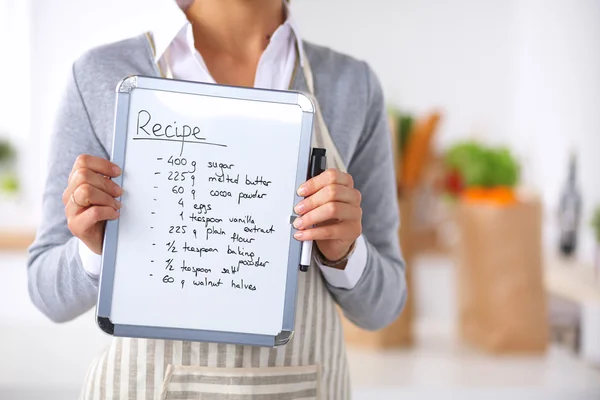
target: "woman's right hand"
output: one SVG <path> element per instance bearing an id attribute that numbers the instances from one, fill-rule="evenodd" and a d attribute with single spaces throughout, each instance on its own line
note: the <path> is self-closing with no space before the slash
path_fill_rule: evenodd
<path id="1" fill-rule="evenodd" d="M 110 179 L 121 175 L 121 169 L 115 164 L 105 159 L 89 155 L 80 155 L 76 160 L 70 174 L 67 187 L 62 196 L 69 230 L 77 237 L 92 251 L 97 254 L 101 254 L 102 250 L 103 238 L 106 221 L 116 219 L 120 216 L 118 211 L 121 207 L 121 203 L 114 198 L 122 195 L 122 189 Z"/>

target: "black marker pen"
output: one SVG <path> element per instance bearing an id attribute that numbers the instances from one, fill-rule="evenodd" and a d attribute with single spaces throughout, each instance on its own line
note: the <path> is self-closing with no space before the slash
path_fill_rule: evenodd
<path id="1" fill-rule="evenodd" d="M 315 177 L 319 175 L 326 170 L 326 150 L 322 148 L 313 148 L 311 158 L 308 177 L 311 178 Z M 304 272 L 308 271 L 312 257 L 313 241 L 306 241 L 302 243 L 301 252 L 301 258 L 299 267 L 300 271 Z"/>

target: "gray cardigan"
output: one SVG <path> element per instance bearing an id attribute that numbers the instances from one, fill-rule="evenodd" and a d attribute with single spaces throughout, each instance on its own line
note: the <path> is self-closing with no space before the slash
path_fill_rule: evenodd
<path id="1" fill-rule="evenodd" d="M 314 73 L 315 91 L 326 123 L 339 152 L 362 195 L 363 233 L 367 246 L 367 265 L 357 285 L 351 290 L 327 287 L 348 318 L 365 329 L 378 329 L 394 321 L 402 310 L 407 291 L 397 233 L 399 221 L 390 137 L 382 91 L 379 82 L 367 64 L 316 45 L 304 43 L 306 53 Z M 141 36 L 91 50 L 74 63 L 53 133 L 48 176 L 43 196 L 43 217 L 35 241 L 29 250 L 28 273 L 30 295 L 35 305 L 53 321 L 62 322 L 75 318 L 95 305 L 99 282 L 84 271 L 78 251 L 78 241 L 68 229 L 61 196 L 66 187 L 69 174 L 76 157 L 82 153 L 109 158 L 112 141 L 116 84 L 124 77 L 133 74 L 154 76 L 158 74 L 148 42 Z M 293 85 L 294 90 L 308 91 L 303 73 L 296 73 Z"/>

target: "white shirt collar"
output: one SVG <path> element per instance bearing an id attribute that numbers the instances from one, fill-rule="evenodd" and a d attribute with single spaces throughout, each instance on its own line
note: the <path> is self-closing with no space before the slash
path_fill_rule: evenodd
<path id="1" fill-rule="evenodd" d="M 157 28 L 152 31 L 156 54 L 155 55 L 155 62 L 158 62 L 172 43 L 182 30 L 187 29 L 190 24 L 184 12 L 179 7 L 175 1 L 171 1 L 171 6 L 167 7 L 161 17 L 161 23 Z M 283 25 L 288 25 L 293 33 L 299 52 L 299 61 L 301 66 L 304 66 L 304 54 L 302 40 L 296 25 L 293 20 L 290 10 L 284 1 L 285 12 L 287 17 Z"/>

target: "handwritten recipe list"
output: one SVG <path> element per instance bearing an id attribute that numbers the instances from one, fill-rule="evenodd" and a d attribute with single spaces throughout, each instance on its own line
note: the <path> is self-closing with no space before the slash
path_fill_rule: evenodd
<path id="1" fill-rule="evenodd" d="M 228 204 L 228 210 L 220 210 L 211 202 L 211 198 L 232 198 L 238 206 L 243 201 L 248 201 L 265 198 L 268 194 L 265 189 L 273 182 L 261 176 L 249 176 L 244 173 L 240 184 L 240 173 L 236 171 L 235 164 L 212 161 L 205 162 L 201 167 L 194 159 L 188 164 L 187 158 L 170 156 L 167 160 L 161 157 L 156 160 L 165 162 L 171 166 L 165 177 L 154 182 L 172 186 L 171 191 L 174 195 L 172 205 L 178 205 L 181 210 L 178 215 L 180 219 L 166 229 L 171 239 L 164 246 L 169 257 L 164 262 L 164 273 L 161 283 L 170 284 L 177 282 L 184 289 L 187 278 L 188 285 L 214 287 L 225 285 L 235 289 L 255 291 L 258 287 L 249 280 L 242 277 L 236 279 L 234 275 L 240 272 L 240 267 L 245 266 L 263 268 L 268 267 L 269 261 L 254 253 L 252 244 L 259 236 L 272 234 L 276 231 L 272 225 L 258 225 L 252 215 L 235 215 L 235 205 Z M 231 255 L 230 265 L 217 268 L 216 272 L 210 267 L 201 266 L 202 257 L 215 252 Z M 217 189 L 208 189 L 211 185 L 196 185 L 196 174 L 202 166 L 208 170 L 207 183 L 221 183 Z M 185 258 L 176 261 L 178 252 L 197 254 L 198 260 L 195 266 L 192 260 L 187 266 Z M 227 248 L 212 247 L 212 238 L 216 236 L 224 236 L 228 238 Z M 187 241 L 184 235 L 188 232 L 193 233 L 193 240 Z M 192 207 L 185 207 L 186 199 Z M 163 172 L 155 172 L 156 176 Z M 151 211 L 152 216 L 157 212 Z"/>
<path id="2" fill-rule="evenodd" d="M 119 224 L 120 243 L 117 253 L 118 266 L 115 277 L 115 292 L 131 291 L 128 310 L 117 308 L 113 310 L 114 318 L 130 321 L 137 318 L 140 324 L 146 324 L 149 319 L 162 326 L 194 326 L 194 321 L 205 329 L 233 331 L 244 329 L 260 333 L 278 333 L 285 293 L 285 279 L 291 232 L 290 217 L 294 204 L 295 180 L 298 150 L 278 156 L 267 149 L 289 146 L 290 137 L 286 137 L 286 126 L 293 140 L 299 133 L 291 133 L 292 122 L 300 117 L 295 109 L 286 109 L 289 116 L 276 123 L 260 116 L 260 103 L 254 112 L 259 118 L 241 125 L 234 119 L 207 117 L 212 114 L 209 106 L 198 104 L 205 114 L 197 113 L 202 124 L 188 121 L 174 111 L 168 115 L 153 110 L 151 101 L 148 107 L 138 110 L 129 127 L 123 186 L 123 207 Z M 184 303 L 188 308 L 190 303 L 195 305 L 193 313 L 182 319 L 177 310 Z M 224 318 L 224 314 L 235 309 L 237 318 Z"/>

